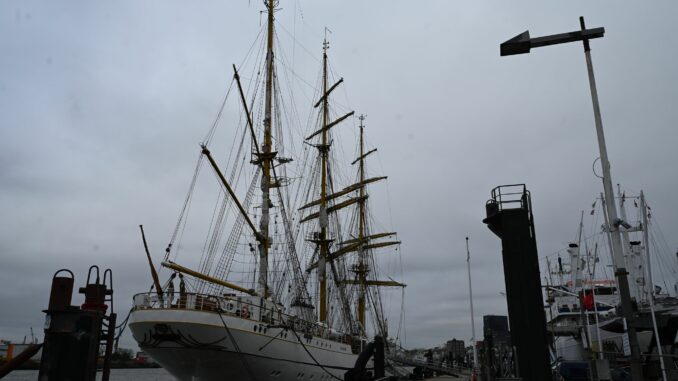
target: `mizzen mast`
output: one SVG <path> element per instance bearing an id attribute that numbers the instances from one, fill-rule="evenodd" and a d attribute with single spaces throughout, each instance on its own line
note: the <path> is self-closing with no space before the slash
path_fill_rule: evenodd
<path id="1" fill-rule="evenodd" d="M 367 276 L 370 271 L 368 263 L 368 250 L 395 245 L 399 245 L 401 241 L 371 242 L 377 239 L 391 236 L 397 234 L 394 232 L 371 234 L 368 233 L 366 203 L 368 196 L 365 188 L 368 183 L 373 182 L 366 178 L 365 171 L 365 158 L 371 153 L 376 152 L 376 148 L 366 153 L 365 154 L 364 131 L 365 126 L 364 124 L 365 116 L 360 114 L 360 133 L 359 156 L 352 164 L 359 163 L 358 173 L 359 177 L 358 188 L 359 196 L 357 197 L 358 203 L 358 238 L 342 242 L 344 246 L 333 254 L 332 259 L 349 252 L 354 251 L 358 251 L 358 263 L 354 265 L 352 271 L 356 273 L 356 281 L 345 281 L 346 284 L 358 284 L 357 312 L 361 333 L 364 336 L 366 328 L 366 299 L 369 286 L 396 287 L 405 287 L 405 284 L 391 280 L 368 280 Z M 385 334 L 385 327 L 382 326 L 383 333 L 381 334 Z M 381 177 L 377 179 L 384 179 L 387 177 Z"/>
<path id="2" fill-rule="evenodd" d="M 259 225 L 258 245 L 259 257 L 259 272 L 257 285 L 259 294 L 264 297 L 268 297 L 268 253 L 270 245 L 269 232 L 270 210 L 272 203 L 270 199 L 271 177 L 272 161 L 276 154 L 272 149 L 272 141 L 273 75 L 273 61 L 274 57 L 273 46 L 274 18 L 275 0 L 266 0 L 267 16 L 267 41 L 266 68 L 264 124 L 264 136 L 262 148 L 258 155 L 257 165 L 261 164 L 262 172 L 261 183 L 260 187 L 262 192 L 261 217 Z"/>

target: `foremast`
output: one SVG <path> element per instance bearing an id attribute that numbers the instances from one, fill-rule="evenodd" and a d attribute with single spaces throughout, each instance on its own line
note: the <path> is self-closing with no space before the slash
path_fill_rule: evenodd
<path id="1" fill-rule="evenodd" d="M 237 68 L 233 65 L 234 75 L 246 117 L 246 123 L 251 135 L 253 152 L 251 163 L 257 168 L 248 193 L 246 203 L 242 203 L 238 198 L 232 185 L 218 166 L 208 147 L 208 143 L 212 136 L 215 124 L 207 138 L 201 145 L 202 153 L 208 160 L 226 194 L 226 200 L 230 199 L 236 206 L 240 216 L 251 230 L 252 234 L 258 243 L 259 264 L 253 273 L 255 283 L 252 289 L 226 281 L 225 276 L 229 271 L 227 267 L 217 267 L 215 274 L 209 275 L 209 266 L 204 266 L 198 271 L 177 264 L 169 260 L 169 252 L 184 215 L 183 210 L 171 242 L 168 246 L 162 266 L 194 277 L 210 284 L 265 298 L 278 297 L 269 286 L 269 256 L 273 238 L 270 235 L 271 208 L 275 207 L 271 199 L 272 188 L 277 188 L 279 203 L 275 206 L 281 210 L 290 258 L 288 262 L 294 275 L 297 288 L 297 298 L 294 303 L 307 306 L 305 301 L 310 299 L 304 283 L 304 279 L 294 247 L 292 233 L 289 228 L 289 220 L 280 188 L 286 184 L 277 176 L 275 163 L 284 164 L 293 159 L 277 157 L 278 152 L 274 151 L 272 131 L 274 113 L 275 85 L 276 72 L 274 66 L 274 29 L 275 13 L 279 0 L 263 0 L 267 14 L 267 27 L 264 81 L 263 140 L 257 140 L 253 119 L 254 114 L 250 113 Z M 248 215 L 249 198 L 256 186 L 256 181 L 260 181 L 259 186 L 261 193 L 261 216 L 258 226 L 255 226 L 255 220 Z M 237 243 L 232 243 L 232 251 L 226 251 L 230 246 L 225 247 L 220 262 L 226 255 L 233 255 L 237 249 Z M 239 237 L 241 230 L 233 228 L 228 246 L 235 234 Z M 183 209 L 188 206 L 193 187 L 192 185 Z M 220 229 L 213 227 L 211 235 L 215 237 Z M 212 263 L 210 258 L 203 263 Z M 310 313 L 306 313 L 307 319 L 311 318 Z M 197 168 L 193 182 L 198 173 Z"/>
<path id="2" fill-rule="evenodd" d="M 264 127 L 264 137 L 261 150 L 258 154 L 258 161 L 261 166 L 262 170 L 261 182 L 260 186 L 262 194 L 261 203 L 261 216 L 259 226 L 259 233 L 257 237 L 258 242 L 259 262 L 257 289 L 258 293 L 264 297 L 268 297 L 268 253 L 270 245 L 269 233 L 270 209 L 272 205 L 270 197 L 272 160 L 277 153 L 272 151 L 272 135 L 273 81 L 273 61 L 274 57 L 273 44 L 275 0 L 265 0 L 267 11 L 267 40 L 266 69 L 264 117 L 263 123 Z"/>
<path id="3" fill-rule="evenodd" d="M 319 290 L 319 321 L 325 323 L 327 320 L 327 285 L 326 262 L 329 252 L 329 245 L 330 241 L 327 236 L 329 221 L 327 213 L 327 160 L 330 147 L 327 140 L 328 124 L 328 113 L 329 109 L 327 91 L 328 80 L 327 79 L 327 55 L 328 43 L 326 39 L 323 42 L 323 94 L 325 94 L 322 100 L 322 137 L 321 144 L 318 148 L 321 156 L 321 180 L 319 216 L 320 234 L 318 242 L 319 246 L 318 272 Z"/>

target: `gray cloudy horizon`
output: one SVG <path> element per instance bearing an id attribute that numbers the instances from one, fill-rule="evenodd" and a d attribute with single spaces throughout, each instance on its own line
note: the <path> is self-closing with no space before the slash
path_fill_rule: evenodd
<path id="1" fill-rule="evenodd" d="M 299 41 L 294 58 L 298 73 L 312 82 L 317 71 L 324 26 L 330 28 L 332 66 L 345 81 L 345 99 L 356 112 L 368 114 L 368 139 L 380 149 L 376 167 L 386 175 L 390 216 L 384 221 L 400 233 L 406 290 L 406 347 L 434 346 L 453 338 L 470 339 L 465 237 L 471 237 L 476 332 L 481 332 L 483 314 L 506 314 L 500 242 L 481 222 L 491 188 L 501 184 L 526 183 L 532 194 L 540 258 L 558 251 L 575 237 L 581 211 L 588 211 L 602 188 L 591 167 L 598 154 L 582 44 L 542 48 L 523 56 L 499 57 L 499 44 L 528 29 L 534 37 L 579 29 L 578 16 L 585 16 L 588 27 L 605 26 L 605 38 L 590 41 L 613 177 L 630 193 L 645 192 L 673 253 L 677 250 L 678 204 L 675 197 L 678 131 L 678 36 L 675 32 L 676 3 L 665 0 L 649 3 L 616 2 L 454 1 L 387 2 L 282 0 L 278 20 Z M 232 74 L 231 64 L 241 62 L 260 28 L 260 1 L 154 2 L 123 1 L 112 3 L 86 2 L 2 1 L 0 7 L 0 339 L 21 340 L 31 327 L 41 336 L 51 277 L 58 268 L 71 268 L 80 287 L 91 264 L 113 269 L 116 312 L 125 317 L 133 294 L 147 290 L 150 281 L 137 226 L 143 223 L 157 264 L 172 231 L 195 164 L 197 145 L 212 123 Z M 128 332 L 120 346 L 135 346 Z"/>

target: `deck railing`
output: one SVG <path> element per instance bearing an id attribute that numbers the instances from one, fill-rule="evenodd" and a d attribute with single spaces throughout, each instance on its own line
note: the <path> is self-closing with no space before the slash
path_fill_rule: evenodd
<path id="1" fill-rule="evenodd" d="M 248 300 L 252 297 L 244 296 L 228 295 L 220 296 L 196 293 L 176 293 L 164 292 L 161 296 L 154 292 L 134 294 L 133 300 L 134 310 L 156 309 L 187 310 L 213 312 L 228 316 L 234 316 L 258 322 L 264 323 L 269 327 L 275 326 L 292 328 L 301 336 L 309 340 L 311 336 L 327 338 L 347 344 L 351 344 L 352 338 L 348 335 L 338 333 L 314 322 L 310 322 L 285 313 L 270 302 L 265 302 L 258 298 L 259 303 L 254 303 Z"/>
<path id="2" fill-rule="evenodd" d="M 134 296 L 134 309 L 179 309 L 218 312 L 223 314 L 236 316 L 247 319 L 266 322 L 270 324 L 275 324 L 283 321 L 294 320 L 295 317 L 284 313 L 279 309 L 272 307 L 269 303 L 268 307 L 262 303 L 252 303 L 247 297 L 229 296 L 231 295 L 219 296 L 196 293 L 178 293 L 164 292 L 161 296 L 156 293 L 151 292 L 147 293 L 139 293 Z"/>

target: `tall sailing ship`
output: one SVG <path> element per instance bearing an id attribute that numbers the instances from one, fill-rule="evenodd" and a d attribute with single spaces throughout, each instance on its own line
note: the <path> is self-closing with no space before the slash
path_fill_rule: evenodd
<path id="1" fill-rule="evenodd" d="M 324 40 L 322 54 L 322 73 L 314 107 L 317 115 L 311 131 L 304 136 L 301 155 L 287 149 L 290 129 L 283 126 L 291 117 L 279 107 L 289 103 L 280 87 L 276 63 L 284 61 L 277 56 L 275 26 L 276 0 L 266 0 L 265 44 L 262 50 L 263 70 L 253 70 L 251 91 L 245 91 L 235 65 L 234 81 L 241 109 L 240 138 L 234 140 L 224 172 L 214 146 L 218 145 L 216 129 L 224 107 L 201 145 L 198 163 L 176 227 L 165 253 L 162 268 L 169 271 L 168 280 L 162 285 L 151 262 L 154 284 L 151 291 L 135 295 L 128 325 L 140 347 L 177 378 L 183 380 L 259 380 L 271 377 L 283 380 L 317 380 L 342 379 L 345 372 L 354 367 L 358 356 L 371 335 L 379 335 L 390 340 L 381 287 L 406 287 L 391 278 L 380 278 L 378 252 L 399 249 L 395 232 L 374 231 L 368 200 L 368 185 L 387 178 L 383 176 L 368 177 L 367 160 L 376 150 L 366 148 L 364 116 L 359 117 L 359 138 L 356 159 L 348 166 L 354 174 L 349 186 L 339 187 L 342 168 L 333 150 L 335 127 L 353 120 L 354 111 L 338 114 L 331 101 L 333 93 L 344 80 L 332 81 L 327 52 L 330 44 Z M 200 175 L 203 166 L 215 175 L 218 188 L 211 216 L 196 217 L 208 231 L 198 268 L 179 264 L 178 253 L 190 250 L 188 262 L 200 248 L 194 244 L 182 243 L 182 236 L 193 228 L 187 222 L 191 208 L 206 203 L 196 193 L 203 184 Z M 297 172 L 287 169 L 293 158 L 299 163 Z"/>

